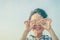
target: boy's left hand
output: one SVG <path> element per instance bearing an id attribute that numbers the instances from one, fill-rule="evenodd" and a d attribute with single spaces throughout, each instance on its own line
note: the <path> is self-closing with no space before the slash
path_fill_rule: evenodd
<path id="1" fill-rule="evenodd" d="M 44 18 L 44 22 L 45 23 L 41 24 L 44 28 L 44 29 L 48 30 L 51 29 L 51 22 L 52 20 L 48 18 Z"/>

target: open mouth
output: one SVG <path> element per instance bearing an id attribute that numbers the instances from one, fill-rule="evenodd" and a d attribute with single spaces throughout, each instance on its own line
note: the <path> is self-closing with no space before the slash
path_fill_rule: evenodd
<path id="1" fill-rule="evenodd" d="M 41 30 L 41 25 L 35 25 L 34 28 L 36 30 Z"/>

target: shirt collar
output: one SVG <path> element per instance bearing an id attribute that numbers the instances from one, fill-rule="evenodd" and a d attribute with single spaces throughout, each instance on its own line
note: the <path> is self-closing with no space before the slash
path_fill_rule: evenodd
<path id="1" fill-rule="evenodd" d="M 34 34 L 29 35 L 30 37 L 35 38 L 36 38 Z M 44 38 L 44 35 L 43 35 L 39 38 Z"/>

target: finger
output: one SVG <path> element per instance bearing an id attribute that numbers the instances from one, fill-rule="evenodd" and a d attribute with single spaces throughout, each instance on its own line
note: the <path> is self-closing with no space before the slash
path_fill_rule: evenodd
<path id="1" fill-rule="evenodd" d="M 46 21 L 53 21 L 49 18 L 45 18 Z"/>
<path id="2" fill-rule="evenodd" d="M 32 29 L 33 29 L 35 24 L 33 24 L 29 27 Z"/>
<path id="3" fill-rule="evenodd" d="M 27 20 L 23 22 L 25 23 L 23 24 L 28 23 L 30 22 L 30 20 Z"/>
<path id="4" fill-rule="evenodd" d="M 30 24 L 29 20 L 25 21 L 24 20 L 24 24 L 27 26 L 30 26 Z"/>
<path id="5" fill-rule="evenodd" d="M 40 23 L 40 24 L 44 29 L 44 25 Z"/>

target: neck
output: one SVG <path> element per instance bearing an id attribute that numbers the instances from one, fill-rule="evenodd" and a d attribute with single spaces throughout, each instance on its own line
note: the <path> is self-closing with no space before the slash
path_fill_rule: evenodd
<path id="1" fill-rule="evenodd" d="M 37 38 L 40 38 L 42 35 L 42 33 L 34 33 Z"/>

